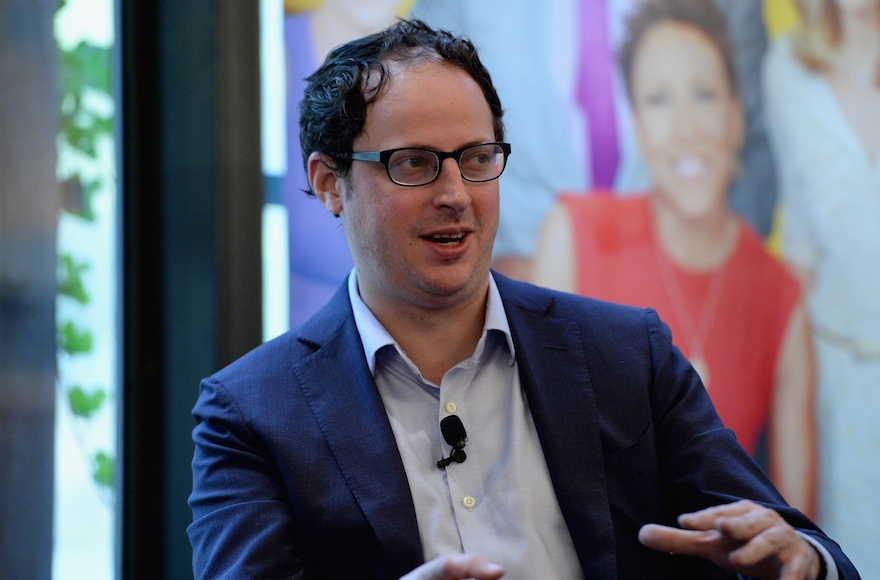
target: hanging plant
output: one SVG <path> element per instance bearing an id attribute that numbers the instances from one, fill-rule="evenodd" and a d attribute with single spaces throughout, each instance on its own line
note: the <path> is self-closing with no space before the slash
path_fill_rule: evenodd
<path id="1" fill-rule="evenodd" d="M 99 192 L 113 188 L 112 173 L 101 169 L 99 161 L 99 148 L 101 140 L 112 139 L 113 115 L 111 81 L 112 49 L 81 42 L 70 50 L 59 45 L 59 60 L 61 128 L 58 139 L 59 157 L 59 180 L 62 185 L 62 212 L 88 223 L 95 223 L 98 218 L 94 202 Z M 58 383 L 67 408 L 81 428 L 76 429 L 77 441 L 90 465 L 93 482 L 98 486 L 101 497 L 113 501 L 115 462 L 113 454 L 101 449 L 90 449 L 82 434 L 112 399 L 109 389 L 99 386 L 89 388 L 76 384 L 62 384 Z M 60 300 L 69 300 L 83 309 L 93 301 L 84 276 L 92 267 L 89 260 L 61 251 L 58 262 L 58 294 Z M 69 319 L 58 320 L 58 356 L 81 357 L 94 354 L 94 336 L 92 330 Z"/>

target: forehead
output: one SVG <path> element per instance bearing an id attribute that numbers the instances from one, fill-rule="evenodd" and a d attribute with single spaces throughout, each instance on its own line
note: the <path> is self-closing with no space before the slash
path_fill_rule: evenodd
<path id="1" fill-rule="evenodd" d="M 369 142 L 373 148 L 390 148 L 404 146 L 425 146 L 455 149 L 465 144 L 494 140 L 493 116 L 480 86 L 466 71 L 438 59 L 419 59 L 415 61 L 387 63 L 388 77 L 376 100 L 368 105 L 364 130 L 354 142 Z"/>
<path id="2" fill-rule="evenodd" d="M 666 19 L 650 27 L 638 44 L 634 57 L 632 82 L 637 85 L 641 79 L 657 79 L 679 74 L 692 73 L 726 77 L 723 53 L 721 49 L 707 33 L 695 24 Z"/>

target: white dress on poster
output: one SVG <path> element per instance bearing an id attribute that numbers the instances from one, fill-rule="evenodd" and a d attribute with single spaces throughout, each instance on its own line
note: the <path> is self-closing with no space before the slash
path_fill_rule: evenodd
<path id="1" fill-rule="evenodd" d="M 822 75 L 807 69 L 793 55 L 790 38 L 783 37 L 769 50 L 764 69 L 765 113 L 779 173 L 780 195 L 784 212 L 783 253 L 793 266 L 811 273 L 813 282 L 808 298 L 816 345 L 818 445 L 820 461 L 818 523 L 839 542 L 865 578 L 880 578 L 880 431 L 880 230 L 880 152 L 867 152 L 841 109 L 833 89 Z"/>

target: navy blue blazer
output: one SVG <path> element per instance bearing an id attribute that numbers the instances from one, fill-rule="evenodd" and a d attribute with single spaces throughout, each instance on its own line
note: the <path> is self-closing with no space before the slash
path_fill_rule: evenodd
<path id="1" fill-rule="evenodd" d="M 195 578 L 263 578 L 396 579 L 424 562 L 413 502 L 394 436 L 366 362 L 344 283 L 328 304 L 305 324 L 262 346 L 202 382 L 195 414 L 192 507 L 194 520 L 187 530 L 193 546 Z M 724 572 L 701 560 L 663 554 L 642 547 L 636 536 L 641 525 L 651 522 L 674 524 L 678 514 L 747 497 L 778 510 L 791 524 L 822 542 L 836 559 L 843 579 L 859 577 L 838 547 L 784 500 L 720 421 L 696 374 L 671 341 L 670 333 L 653 311 L 618 306 L 517 282 L 495 275 L 511 329 L 521 378 L 557 497 L 586 578 L 724 577 Z"/>

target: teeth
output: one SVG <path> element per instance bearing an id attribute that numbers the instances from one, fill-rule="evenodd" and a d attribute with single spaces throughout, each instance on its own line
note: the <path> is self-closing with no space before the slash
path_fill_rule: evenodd
<path id="1" fill-rule="evenodd" d="M 459 232 L 452 234 L 441 234 L 437 235 L 429 236 L 430 239 L 436 243 L 447 245 L 454 245 L 460 243 L 464 236 L 464 232 Z"/>
<path id="2" fill-rule="evenodd" d="M 678 160 L 675 165 L 675 169 L 678 174 L 683 177 L 696 177 L 702 175 L 705 170 L 705 164 L 702 159 L 692 157 Z"/>

